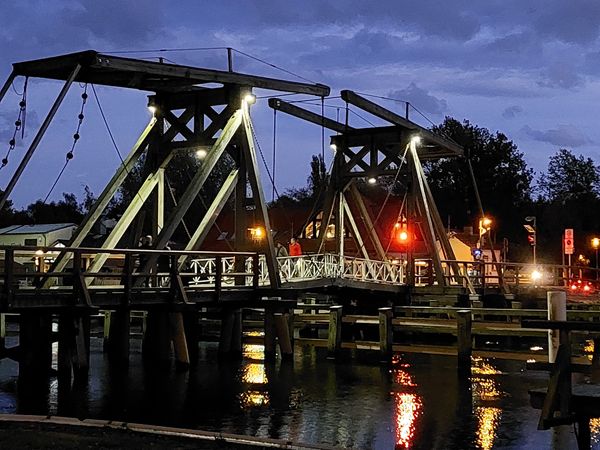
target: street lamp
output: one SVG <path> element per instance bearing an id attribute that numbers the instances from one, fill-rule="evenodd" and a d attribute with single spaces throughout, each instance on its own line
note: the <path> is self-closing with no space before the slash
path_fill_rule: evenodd
<path id="1" fill-rule="evenodd" d="M 594 248 L 595 252 L 595 258 L 596 276 L 596 280 L 600 279 L 599 278 L 598 267 L 599 269 L 598 262 L 598 250 L 600 246 L 600 238 L 596 237 L 593 237 L 591 241 L 592 247 Z"/>
<path id="2" fill-rule="evenodd" d="M 524 227 L 529 234 L 527 239 L 532 247 L 533 257 L 533 261 L 534 267 L 536 264 L 536 243 L 537 245 L 536 238 L 537 238 L 536 217 L 534 216 L 526 216 L 524 221 L 532 223 L 530 224 L 524 224 Z"/>
<path id="3" fill-rule="evenodd" d="M 483 235 L 489 232 L 491 228 L 492 221 L 490 218 L 486 217 L 482 217 L 479 221 L 479 241 L 478 245 L 481 249 L 483 245 Z"/>

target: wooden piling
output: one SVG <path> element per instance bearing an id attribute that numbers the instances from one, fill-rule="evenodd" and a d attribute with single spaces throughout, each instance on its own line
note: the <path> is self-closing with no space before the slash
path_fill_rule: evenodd
<path id="1" fill-rule="evenodd" d="M 243 353 L 243 345 L 242 340 L 243 332 L 242 313 L 242 309 L 237 309 L 232 312 L 233 316 L 232 324 L 231 347 L 230 351 L 233 358 L 241 358 Z"/>
<path id="2" fill-rule="evenodd" d="M 274 316 L 272 310 L 265 309 L 264 316 L 264 353 L 266 361 L 274 361 L 276 357 L 275 344 L 276 340 L 276 336 Z"/>
<path id="3" fill-rule="evenodd" d="M 547 296 L 548 320 L 557 320 L 566 321 L 566 291 L 548 291 Z M 548 330 L 548 360 L 551 364 L 555 362 L 560 342 L 559 334 L 558 330 Z"/>
<path id="4" fill-rule="evenodd" d="M 472 345 L 472 319 L 470 310 L 459 310 L 457 313 L 457 335 L 458 357 L 458 363 L 459 369 L 470 369 L 471 365 Z"/>
<path id="5" fill-rule="evenodd" d="M 147 328 L 144 334 L 142 353 L 143 359 L 145 363 L 163 368 L 169 367 L 171 363 L 170 359 L 171 343 L 169 332 L 169 320 L 167 311 L 149 311 L 147 317 Z"/>
<path id="6" fill-rule="evenodd" d="M 197 364 L 199 356 L 199 344 L 200 336 L 199 315 L 199 311 L 187 311 L 183 316 L 184 327 L 187 344 L 187 348 L 191 367 L 195 366 Z"/>
<path id="7" fill-rule="evenodd" d="M 230 355 L 231 349 L 232 335 L 233 329 L 234 315 L 232 311 L 224 308 L 221 312 L 221 324 L 219 340 L 219 344 L 218 351 L 220 356 L 226 356 Z"/>
<path id="8" fill-rule="evenodd" d="M 282 360 L 288 360 L 293 358 L 293 352 L 289 331 L 288 318 L 287 314 L 279 313 L 275 313 L 274 316 L 275 327 L 279 344 Z"/>
<path id="9" fill-rule="evenodd" d="M 50 314 L 44 313 L 22 313 L 20 316 L 19 339 L 20 352 L 19 361 L 19 377 L 26 378 L 33 378 L 47 375 L 50 373 L 52 358 L 52 319 Z"/>
<path id="10" fill-rule="evenodd" d="M 380 354 L 382 362 L 390 362 L 393 352 L 392 348 L 393 342 L 393 326 L 392 328 L 393 311 L 391 307 L 379 308 L 379 334 Z"/>
<path id="11" fill-rule="evenodd" d="M 90 328 L 89 315 L 76 315 L 70 312 L 64 312 L 59 315 L 58 330 L 58 374 L 60 385 L 70 385 L 72 376 L 76 382 L 86 381 L 89 370 L 89 354 L 90 350 L 89 337 Z"/>
<path id="12" fill-rule="evenodd" d="M 330 307 L 329 321 L 328 336 L 328 358 L 333 359 L 338 355 L 341 348 L 342 315 L 342 305 L 335 305 Z"/>
<path id="13" fill-rule="evenodd" d="M 109 312 L 108 316 L 109 320 L 108 326 L 109 332 L 108 337 L 105 337 L 107 344 L 106 348 L 109 358 L 113 363 L 121 365 L 127 365 L 129 361 L 130 341 L 130 311 L 126 310 L 118 310 L 120 311 Z M 107 328 L 107 324 L 105 324 L 105 329 Z"/>
<path id="14" fill-rule="evenodd" d="M 6 318 L 5 314 L 1 313 L 0 314 L 0 350 L 4 350 L 6 346 Z"/>
<path id="15" fill-rule="evenodd" d="M 170 329 L 170 333 L 173 343 L 173 347 L 175 359 L 175 365 L 178 370 L 188 369 L 190 365 L 190 359 L 182 313 L 178 312 L 169 313 Z"/>

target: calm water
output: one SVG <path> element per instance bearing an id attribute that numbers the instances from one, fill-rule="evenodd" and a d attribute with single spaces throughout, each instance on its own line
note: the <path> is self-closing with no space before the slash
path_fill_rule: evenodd
<path id="1" fill-rule="evenodd" d="M 245 346 L 245 359 L 239 363 L 217 362 L 217 344 L 202 344 L 200 365 L 189 373 L 170 372 L 151 376 L 142 369 L 139 341 L 133 341 L 132 364 L 126 373 L 112 371 L 101 350 L 101 339 L 92 337 L 92 359 L 89 385 L 64 391 L 54 378 L 37 386 L 16 387 L 17 365 L 8 359 L 0 361 L 0 413 L 46 414 L 121 420 L 270 437 L 364 449 L 570 449 L 576 447 L 572 427 L 562 427 L 557 431 L 536 431 L 538 412 L 529 407 L 527 389 L 544 385 L 547 375 L 526 373 L 523 363 L 487 360 L 474 360 L 472 377 L 466 380 L 458 376 L 454 358 L 422 355 L 398 355 L 391 367 L 385 367 L 361 357 L 342 362 L 327 361 L 324 351 L 296 345 L 294 363 L 265 365 L 262 360 L 262 346 Z M 599 449 L 600 427 L 600 422 L 593 425 L 593 439 Z"/>

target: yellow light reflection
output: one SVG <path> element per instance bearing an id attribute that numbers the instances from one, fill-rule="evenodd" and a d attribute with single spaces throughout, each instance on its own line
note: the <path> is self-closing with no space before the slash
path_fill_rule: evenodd
<path id="1" fill-rule="evenodd" d="M 247 391 L 240 394 L 240 401 L 242 408 L 246 409 L 251 407 L 255 407 L 264 406 L 268 405 L 270 401 L 268 394 L 263 392 L 255 391 Z"/>
<path id="2" fill-rule="evenodd" d="M 256 344 L 243 344 L 243 357 L 248 359 L 255 360 L 264 360 L 264 345 Z"/>
<path id="3" fill-rule="evenodd" d="M 496 433 L 500 420 L 502 412 L 500 408 L 492 407 L 479 407 L 474 411 L 478 421 L 477 438 L 478 447 L 484 450 L 492 449 L 496 437 Z"/>
<path id="4" fill-rule="evenodd" d="M 503 373 L 497 369 L 491 364 L 487 361 L 482 358 L 478 357 L 473 357 L 472 362 L 471 373 L 477 375 L 497 375 Z"/>
<path id="5" fill-rule="evenodd" d="M 492 379 L 486 378 L 473 378 L 472 382 L 473 382 L 472 388 L 474 397 L 479 399 L 485 401 L 495 400 L 501 398 L 504 394 L 498 387 L 496 381 Z"/>
<path id="6" fill-rule="evenodd" d="M 587 357 L 591 362 L 593 358 L 594 348 L 594 341 L 592 340 L 586 340 L 585 344 L 584 345 L 584 351 Z"/>
<path id="7" fill-rule="evenodd" d="M 422 403 L 420 397 L 415 394 L 409 393 L 395 393 L 394 396 L 396 411 L 396 441 L 395 450 L 405 449 L 409 449 L 413 444 L 415 433 L 415 425 L 416 419 L 421 415 Z"/>
<path id="8" fill-rule="evenodd" d="M 264 365 L 257 363 L 250 363 L 245 367 L 243 368 L 242 375 L 242 381 L 246 383 L 255 384 L 266 384 L 268 381 L 266 374 Z"/>
<path id="9" fill-rule="evenodd" d="M 600 440 L 600 418 L 591 418 L 590 421 L 590 430 L 592 443 L 597 444 Z"/>

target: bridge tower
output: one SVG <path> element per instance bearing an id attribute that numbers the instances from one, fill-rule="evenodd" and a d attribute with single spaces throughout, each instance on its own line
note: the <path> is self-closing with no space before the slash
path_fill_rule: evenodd
<path id="1" fill-rule="evenodd" d="M 187 224 L 190 234 L 185 246 L 186 250 L 198 249 L 230 197 L 235 194 L 235 251 L 249 250 L 246 237 L 245 206 L 251 199 L 266 233 L 264 248 L 271 287 L 281 287 L 270 224 L 257 161 L 254 133 L 250 113 L 254 88 L 324 97 L 329 94 L 329 87 L 318 84 L 301 83 L 233 72 L 208 69 L 127 58 L 90 51 L 84 51 L 45 59 L 16 63 L 11 74 L 0 90 L 0 102 L 17 76 L 64 80 L 63 87 L 9 182 L 0 201 L 0 208 L 5 204 L 22 175 L 70 88 L 74 82 L 138 90 L 149 92 L 148 103 L 154 115 L 104 189 L 73 237 L 68 247 L 80 247 L 136 165 L 144 161 L 142 183 L 116 225 L 101 245 L 102 250 L 114 248 L 126 239 L 129 247 L 136 247 L 143 229 L 153 236 L 153 249 L 164 249 L 179 226 L 183 224 L 193 204 L 221 160 L 228 157 L 234 164 L 198 223 Z M 162 361 L 168 359 L 168 339 L 161 334 L 183 329 L 181 313 L 169 315 L 150 311 L 148 320 L 149 334 L 155 341 L 149 354 Z M 183 192 L 170 195 L 165 176 L 170 165 L 178 155 L 186 152 L 196 152 L 204 158 Z M 129 311 L 123 308 L 117 312 L 111 325 L 117 328 L 110 335 L 123 341 L 114 347 L 121 349 L 121 359 L 127 359 Z M 230 328 L 224 334 L 241 333 L 239 311 L 231 310 L 223 321 Z M 98 273 L 108 259 L 108 253 L 98 253 L 86 269 L 87 273 Z M 51 270 L 56 273 L 66 270 L 72 255 L 64 252 L 55 262 Z M 138 271 L 147 273 L 157 263 L 157 256 L 151 256 Z M 179 353 L 189 362 L 184 335 L 173 341 L 183 343 Z M 81 316 L 73 316 L 77 329 L 83 329 Z M 90 284 L 94 277 L 87 277 L 85 283 Z M 185 262 L 183 256 L 178 262 L 179 267 Z"/>
<path id="2" fill-rule="evenodd" d="M 349 228 L 365 259 L 371 258 L 364 244 L 365 239 L 370 239 L 377 259 L 386 260 L 387 256 L 380 236 L 357 188 L 356 180 L 361 178 L 373 181 L 380 177 L 392 177 L 402 174 L 407 186 L 407 219 L 410 225 L 420 232 L 433 265 L 435 279 L 439 286 L 448 286 L 451 277 L 459 279 L 460 269 L 457 264 L 450 263 L 446 269 L 441 261 L 456 259 L 426 179 L 422 165 L 423 161 L 462 156 L 464 152 L 460 146 L 349 90 L 342 90 L 341 97 L 346 103 L 392 124 L 391 126 L 358 128 L 322 116 L 279 99 L 269 99 L 269 105 L 274 109 L 298 117 L 336 132 L 331 138 L 331 146 L 335 153 L 330 181 L 323 203 L 309 222 L 319 223 L 317 237 L 319 243 L 318 247 L 322 250 L 329 223 L 334 223 L 336 250 L 341 255 L 345 253 L 344 244 L 345 229 Z M 408 250 L 406 282 L 409 286 L 415 284 L 414 254 Z M 359 216 L 363 223 L 359 225 L 352 210 L 359 211 Z"/>

